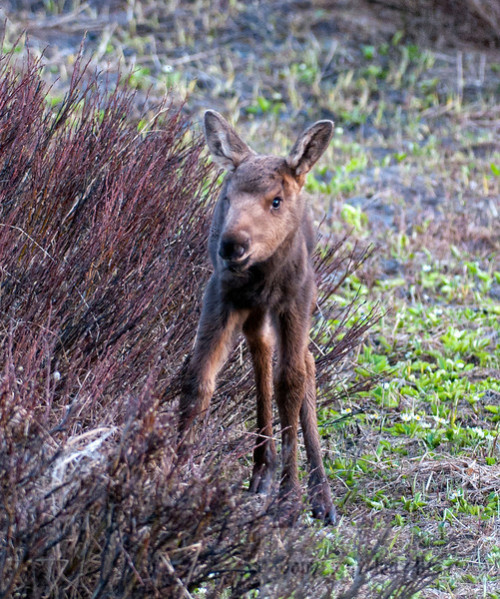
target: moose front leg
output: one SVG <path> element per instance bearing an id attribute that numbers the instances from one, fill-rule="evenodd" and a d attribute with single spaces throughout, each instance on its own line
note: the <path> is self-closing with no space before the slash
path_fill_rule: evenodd
<path id="1" fill-rule="evenodd" d="M 276 466 L 276 452 L 272 427 L 272 363 L 274 340 L 268 317 L 265 312 L 260 310 L 252 312 L 242 328 L 251 353 L 255 376 L 257 403 L 257 435 L 254 453 L 254 465 L 249 490 L 254 493 L 267 493 L 271 485 Z"/>
<path id="2" fill-rule="evenodd" d="M 304 388 L 305 370 L 298 365 L 287 364 L 279 369 L 276 387 L 276 398 L 281 424 L 281 440 L 282 444 L 281 453 L 282 467 L 280 493 L 280 499 L 294 501 L 300 494 L 298 469 L 297 464 L 297 437 L 300 407 L 304 396 Z"/>
<path id="3" fill-rule="evenodd" d="M 181 442 L 185 440 L 191 441 L 193 436 L 192 424 L 199 416 L 206 416 L 215 387 L 216 376 L 227 358 L 232 345 L 235 334 L 240 328 L 246 316 L 243 312 L 225 310 L 221 308 L 221 303 L 217 301 L 217 284 L 213 277 L 209 282 L 204 298 L 202 311 L 194 348 L 183 377 L 179 409 L 179 430 Z"/>
<path id="4" fill-rule="evenodd" d="M 302 428 L 310 472 L 308 486 L 313 516 L 332 524 L 335 520 L 335 511 L 322 460 L 320 441 L 317 422 L 316 405 L 316 388 L 314 359 L 308 348 L 310 321 L 309 310 L 296 305 L 293 310 L 280 316 L 278 321 L 279 357 L 279 367 L 276 385 L 276 395 L 282 427 L 282 439 L 283 469 L 280 492 L 280 502 L 289 505 L 299 493 L 297 461 L 297 434 L 299 415 Z"/>
<path id="5" fill-rule="evenodd" d="M 300 412 L 300 419 L 309 466 L 309 479 L 308 483 L 309 497 L 314 517 L 323 520 L 327 523 L 333 524 L 337 518 L 324 468 L 321 452 L 320 440 L 317 423 L 315 366 L 314 359 L 310 351 L 306 349 L 306 380 L 304 400 Z"/>
<path id="6" fill-rule="evenodd" d="M 282 430 L 282 470 L 279 497 L 280 510 L 285 518 L 294 521 L 298 513 L 300 502 L 300 491 L 297 462 L 297 440 L 299 416 L 301 406 L 304 395 L 304 388 L 305 370 L 303 364 L 299 363 L 295 364 L 281 360 L 278 370 L 276 385 L 276 397 Z"/>

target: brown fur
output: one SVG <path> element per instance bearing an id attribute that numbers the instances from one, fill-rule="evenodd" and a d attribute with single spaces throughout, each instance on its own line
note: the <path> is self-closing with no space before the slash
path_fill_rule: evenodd
<path id="1" fill-rule="evenodd" d="M 205 116 L 205 135 L 214 160 L 228 171 L 214 214 L 208 247 L 215 270 L 206 288 L 195 346 L 185 374 L 180 405 L 180 432 L 184 439 L 194 420 L 207 412 L 218 372 L 224 363 L 237 335 L 244 334 L 251 353 L 257 387 L 257 437 L 250 491 L 264 494 L 270 489 L 276 464 L 276 453 L 272 428 L 272 398 L 274 389 L 282 429 L 282 470 L 279 503 L 282 515 L 294 518 L 298 511 L 300 491 L 297 466 L 297 435 L 300 420 L 310 469 L 309 494 L 314 516 L 329 522 L 334 522 L 335 512 L 322 461 L 316 414 L 315 362 L 308 348 L 310 320 L 316 293 L 311 256 L 314 244 L 314 235 L 310 216 L 300 192 L 307 173 L 329 144 L 333 129 L 331 121 L 319 121 L 299 137 L 287 158 L 256 155 L 219 114 L 208 110 Z M 272 357 L 276 349 L 278 360 L 273 386 Z"/>

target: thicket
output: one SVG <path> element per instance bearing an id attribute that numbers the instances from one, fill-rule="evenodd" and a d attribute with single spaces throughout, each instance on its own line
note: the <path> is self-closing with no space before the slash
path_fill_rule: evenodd
<path id="1" fill-rule="evenodd" d="M 138 123 L 133 115 L 134 97 L 123 81 L 110 90 L 103 75 L 90 76 L 78 61 L 65 100 L 53 107 L 43 82 L 41 62 L 30 58 L 16 65 L 11 54 L 0 57 L 0 448 L 0 597 L 188 597 L 202 586 L 206 596 L 242 596 L 247 590 L 261 588 L 261 596 L 288 596 L 298 585 L 307 596 L 329 596 L 338 581 L 337 569 L 325 577 L 313 529 L 304 525 L 278 532 L 266 510 L 273 497 L 264 502 L 245 496 L 244 487 L 252 444 L 253 388 L 244 349 L 238 350 L 222 378 L 212 420 L 200 436 L 186 465 L 177 464 L 175 413 L 179 374 L 193 341 L 203 286 L 209 274 L 205 248 L 216 177 L 181 110 L 167 102 Z M 336 401 L 338 393 L 332 366 L 351 350 L 370 324 L 368 315 L 346 329 L 347 314 L 337 312 L 331 298 L 343 279 L 364 258 L 364 251 L 346 251 L 340 242 L 317 256 L 321 315 L 316 318 L 312 345 L 316 348 L 322 402 Z M 369 578 L 391 573 L 391 584 L 404 598 L 434 575 L 419 559 L 389 560 L 385 532 L 377 539 L 370 526 L 355 544 L 360 561 L 355 580 L 342 597 L 353 597 Z M 350 546 L 342 549 L 335 548 L 339 569 Z"/>

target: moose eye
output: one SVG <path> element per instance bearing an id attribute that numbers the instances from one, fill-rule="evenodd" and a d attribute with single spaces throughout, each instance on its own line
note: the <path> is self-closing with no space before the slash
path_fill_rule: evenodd
<path id="1" fill-rule="evenodd" d="M 282 202 L 282 198 L 280 197 L 275 197 L 272 202 L 272 208 L 276 210 L 277 209 L 279 208 Z"/>

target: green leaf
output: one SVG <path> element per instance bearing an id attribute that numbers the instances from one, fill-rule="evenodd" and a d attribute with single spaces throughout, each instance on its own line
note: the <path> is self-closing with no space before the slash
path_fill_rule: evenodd
<path id="1" fill-rule="evenodd" d="M 500 167 L 496 165 L 496 164 L 492 162 L 490 165 L 491 170 L 495 176 L 500 176 Z"/>

